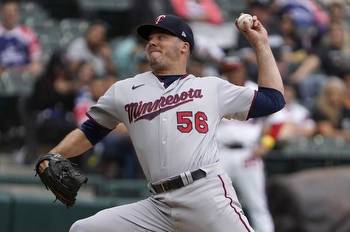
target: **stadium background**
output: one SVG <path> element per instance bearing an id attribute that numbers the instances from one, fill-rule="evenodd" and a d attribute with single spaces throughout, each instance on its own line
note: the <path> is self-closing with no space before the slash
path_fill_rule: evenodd
<path id="1" fill-rule="evenodd" d="M 91 215 L 101 209 L 138 200 L 149 195 L 126 131 L 122 128 L 81 158 L 72 160 L 89 175 L 89 182 L 79 194 L 77 205 L 69 210 L 59 203 L 51 203 L 55 200 L 45 189 L 34 175 L 33 164 L 36 157 L 45 152 L 65 134 L 84 120 L 84 112 L 111 83 L 131 76 L 148 68 L 142 49 L 143 42 L 136 38 L 134 32 L 136 25 L 150 20 L 162 13 L 179 14 L 189 21 L 198 35 L 196 51 L 192 58 L 190 71 L 199 75 L 223 75 L 228 71 L 237 72 L 243 68 L 251 80 L 256 80 L 256 65 L 247 46 L 231 23 L 242 12 L 253 12 L 262 16 L 271 35 L 270 41 L 279 63 L 285 84 L 295 93 L 295 101 L 306 109 L 309 117 L 303 121 L 291 120 L 298 112 L 291 112 L 281 120 L 270 120 L 269 128 L 264 137 L 272 150 L 264 157 L 267 176 L 267 191 L 271 210 L 277 231 L 350 231 L 350 187 L 349 183 L 350 173 L 350 113 L 350 41 L 350 25 L 349 2 L 345 0 L 265 1 L 224 0 L 208 1 L 214 3 L 207 18 L 189 16 L 197 10 L 181 8 L 181 1 L 143 0 L 77 0 L 25 1 L 18 1 L 20 22 L 31 28 L 38 37 L 38 69 L 27 68 L 30 63 L 7 66 L 1 62 L 0 93 L 0 232 L 39 231 L 66 231 L 75 220 Z M 75 40 L 87 37 L 91 25 L 106 28 L 106 37 L 98 41 L 97 55 L 89 60 L 81 60 L 76 56 L 79 46 L 72 46 Z M 328 85 L 342 92 L 340 105 L 333 108 L 322 93 Z M 331 46 L 332 36 L 345 38 L 341 47 Z M 310 124 L 313 128 L 312 133 L 299 133 L 297 128 L 307 128 Z M 101 37 L 102 32 L 95 28 L 89 32 L 91 37 Z M 340 112 L 335 115 L 331 113 L 319 116 L 324 107 L 326 112 Z M 102 70 L 95 64 L 96 59 L 103 63 Z M 324 129 L 325 121 L 328 129 Z"/>

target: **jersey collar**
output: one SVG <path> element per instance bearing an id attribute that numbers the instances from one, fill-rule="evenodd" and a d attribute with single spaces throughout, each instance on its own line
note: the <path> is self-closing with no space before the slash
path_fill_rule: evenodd
<path id="1" fill-rule="evenodd" d="M 175 82 L 179 80 L 181 80 L 189 76 L 189 74 L 177 75 L 157 75 L 152 72 L 152 73 L 155 78 L 157 83 L 163 88 L 168 91 L 169 90 L 173 88 L 169 87 L 171 88 L 167 88 L 172 85 Z"/>

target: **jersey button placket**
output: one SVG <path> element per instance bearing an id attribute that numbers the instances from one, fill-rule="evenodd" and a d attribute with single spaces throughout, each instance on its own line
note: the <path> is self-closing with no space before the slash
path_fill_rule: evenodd
<path id="1" fill-rule="evenodd" d="M 160 156 L 161 163 L 161 167 L 163 167 L 165 168 L 167 164 L 167 116 L 166 112 L 164 112 L 160 114 L 160 129 L 161 147 L 161 158 Z"/>

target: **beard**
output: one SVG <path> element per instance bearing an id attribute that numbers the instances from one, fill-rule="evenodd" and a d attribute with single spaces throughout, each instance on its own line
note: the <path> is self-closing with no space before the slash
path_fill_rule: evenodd
<path id="1" fill-rule="evenodd" d="M 154 62 L 150 61 L 150 66 L 152 70 L 156 72 L 159 71 L 163 70 L 165 69 L 165 65 L 160 62 Z"/>
<path id="2" fill-rule="evenodd" d="M 161 71 L 165 69 L 166 69 L 166 65 L 164 61 L 160 57 L 156 58 L 150 58 L 149 56 L 149 64 L 152 70 L 152 71 L 157 72 Z"/>
<path id="3" fill-rule="evenodd" d="M 177 47 L 174 45 L 175 46 L 169 49 L 170 50 L 163 52 L 158 53 L 160 54 L 154 53 L 148 53 L 147 56 L 151 70 L 155 73 L 161 73 L 170 69 L 172 67 L 168 65 L 173 65 L 173 63 L 177 61 L 180 54 Z"/>

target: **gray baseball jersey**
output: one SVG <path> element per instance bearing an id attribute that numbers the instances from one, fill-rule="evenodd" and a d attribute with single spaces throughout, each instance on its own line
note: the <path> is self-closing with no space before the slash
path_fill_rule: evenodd
<path id="1" fill-rule="evenodd" d="M 97 122 L 103 126 L 112 129 L 120 122 L 124 123 L 127 127 L 141 165 L 148 181 L 153 182 L 176 175 L 186 171 L 195 169 L 215 163 L 219 160 L 218 150 L 215 138 L 216 128 L 223 117 L 245 120 L 249 111 L 254 95 L 253 89 L 233 85 L 226 81 L 216 77 L 206 77 L 200 78 L 190 75 L 179 79 L 166 88 L 152 72 L 146 72 L 116 83 L 109 89 L 87 113 Z"/>

